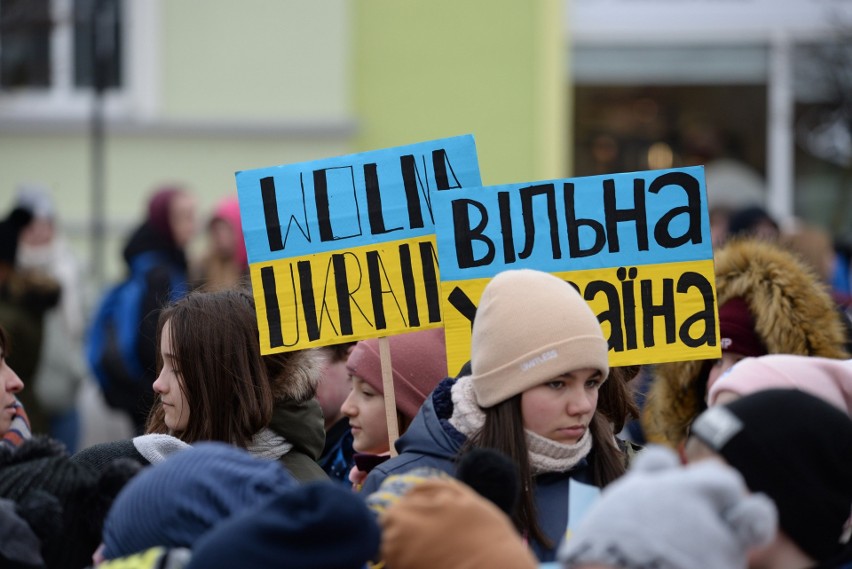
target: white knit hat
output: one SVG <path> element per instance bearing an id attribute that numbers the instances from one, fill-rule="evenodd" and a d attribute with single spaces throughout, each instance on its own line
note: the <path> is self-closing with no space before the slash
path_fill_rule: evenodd
<path id="1" fill-rule="evenodd" d="M 486 409 L 560 375 L 579 369 L 590 368 L 599 370 L 605 378 L 608 373 L 608 346 L 598 321 L 588 304 L 571 285 L 551 274 L 534 270 L 525 269 L 500 272 L 490 281 L 483 292 L 473 325 L 471 349 L 471 380 L 477 404 Z"/>

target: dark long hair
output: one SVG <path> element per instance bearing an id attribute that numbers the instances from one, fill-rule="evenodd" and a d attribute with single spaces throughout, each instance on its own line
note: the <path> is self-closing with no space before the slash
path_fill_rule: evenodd
<path id="1" fill-rule="evenodd" d="M 0 351 L 2 351 L 3 358 L 8 358 L 10 349 L 10 342 L 9 337 L 5 329 L 0 325 Z"/>
<path id="2" fill-rule="evenodd" d="M 203 440 L 222 441 L 246 448 L 254 434 L 269 424 L 272 415 L 273 398 L 266 367 L 261 359 L 255 312 L 248 296 L 239 290 L 224 290 L 215 292 L 194 292 L 162 310 L 159 318 L 157 339 L 159 372 L 163 364 L 159 348 L 164 325 L 169 322 L 172 347 L 179 373 L 179 384 L 190 411 L 187 429 L 173 435 L 188 443 Z M 146 433 L 167 433 L 162 405 L 154 404 L 146 425 Z"/>
<path id="3" fill-rule="evenodd" d="M 459 454 L 463 455 L 472 448 L 492 448 L 505 454 L 517 465 L 521 482 L 520 500 L 512 518 L 517 530 L 549 548 L 554 545 L 539 526 L 533 491 L 533 480 L 521 406 L 521 393 L 492 407 L 483 409 L 485 421 L 481 430 L 467 440 Z M 619 432 L 627 418 L 638 416 L 638 410 L 626 383 L 638 373 L 638 368 L 613 368 L 607 381 L 601 385 L 598 398 L 598 405 L 589 426 L 594 445 L 587 458 L 590 465 L 594 484 L 599 487 L 605 486 L 625 473 L 626 467 L 626 457 L 615 441 L 614 424 Z"/>

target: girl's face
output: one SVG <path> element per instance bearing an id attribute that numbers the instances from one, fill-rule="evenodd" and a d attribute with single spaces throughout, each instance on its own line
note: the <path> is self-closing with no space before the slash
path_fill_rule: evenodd
<path id="1" fill-rule="evenodd" d="M 232 257 L 236 246 L 236 239 L 233 228 L 227 222 L 222 219 L 215 219 L 210 222 L 208 229 L 208 234 L 212 249 L 217 257 L 226 259 Z"/>
<path id="2" fill-rule="evenodd" d="M 544 437 L 563 444 L 576 443 L 586 433 L 597 406 L 599 388 L 604 379 L 599 370 L 584 368 L 561 375 L 545 383 L 523 392 L 521 398 L 521 410 L 525 429 Z"/>
<path id="3" fill-rule="evenodd" d="M 181 248 L 185 247 L 190 243 L 196 232 L 196 211 L 197 207 L 195 198 L 190 193 L 178 193 L 173 199 L 169 208 L 169 221 L 175 243 Z"/>
<path id="4" fill-rule="evenodd" d="M 389 451 L 388 432 L 385 413 L 384 395 L 376 391 L 367 383 L 357 376 L 351 376 L 352 389 L 340 409 L 349 419 L 353 440 L 353 447 L 355 451 L 362 453 L 381 454 Z"/>
<path id="5" fill-rule="evenodd" d="M 20 392 L 24 387 L 23 383 L 17 374 L 8 365 L 5 358 L 5 353 L 0 346 L 0 386 L 4 390 L 0 394 L 0 404 L 2 404 L 2 408 L 0 408 L 0 435 L 5 434 L 9 429 L 16 412 L 17 405 L 15 393 Z"/>
<path id="6" fill-rule="evenodd" d="M 159 375 L 153 384 L 153 389 L 158 395 L 164 411 L 166 426 L 173 432 L 177 433 L 186 429 L 190 415 L 189 406 L 181 386 L 182 380 L 172 346 L 170 327 L 168 320 L 163 327 L 161 337 L 160 347 L 163 366 Z"/>

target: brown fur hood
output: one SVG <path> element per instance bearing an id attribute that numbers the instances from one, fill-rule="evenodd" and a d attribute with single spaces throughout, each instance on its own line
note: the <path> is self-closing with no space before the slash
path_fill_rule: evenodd
<path id="1" fill-rule="evenodd" d="M 299 402 L 304 402 L 314 397 L 325 366 L 328 362 L 328 357 L 323 349 L 305 349 L 296 351 L 267 355 L 264 358 L 271 384 L 274 399 L 278 401 L 284 399 L 289 399 Z"/>
<path id="2" fill-rule="evenodd" d="M 816 275 L 790 253 L 769 243 L 752 240 L 735 240 L 723 247 L 714 255 L 718 306 L 735 297 L 745 298 L 755 319 L 756 331 L 770 353 L 809 355 L 840 359 L 849 357 L 844 350 L 845 332 L 833 300 Z M 704 397 L 707 376 L 712 360 L 667 363 L 656 366 L 655 375 L 642 416 L 642 425 L 648 441 L 675 446 L 684 439 L 689 424 L 705 408 Z"/>

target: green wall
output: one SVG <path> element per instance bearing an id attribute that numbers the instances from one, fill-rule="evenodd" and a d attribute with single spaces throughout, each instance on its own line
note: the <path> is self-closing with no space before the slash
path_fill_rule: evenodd
<path id="1" fill-rule="evenodd" d="M 350 93 L 348 87 L 349 5 L 347 0 L 326 0 L 306 2 L 301 0 L 161 0 L 162 41 L 160 46 L 162 67 L 162 111 L 165 116 L 198 117 L 234 117 L 271 120 L 285 118 L 297 118 L 301 120 L 349 118 Z"/>
<path id="2" fill-rule="evenodd" d="M 558 177 L 566 174 L 566 116 L 565 45 L 561 2 L 554 0 L 434 0 L 426 3 L 414 0 L 356 0 L 353 5 L 354 105 L 360 128 L 355 140 L 358 149 L 365 150 L 467 133 L 475 134 L 484 184 L 495 184 Z"/>

